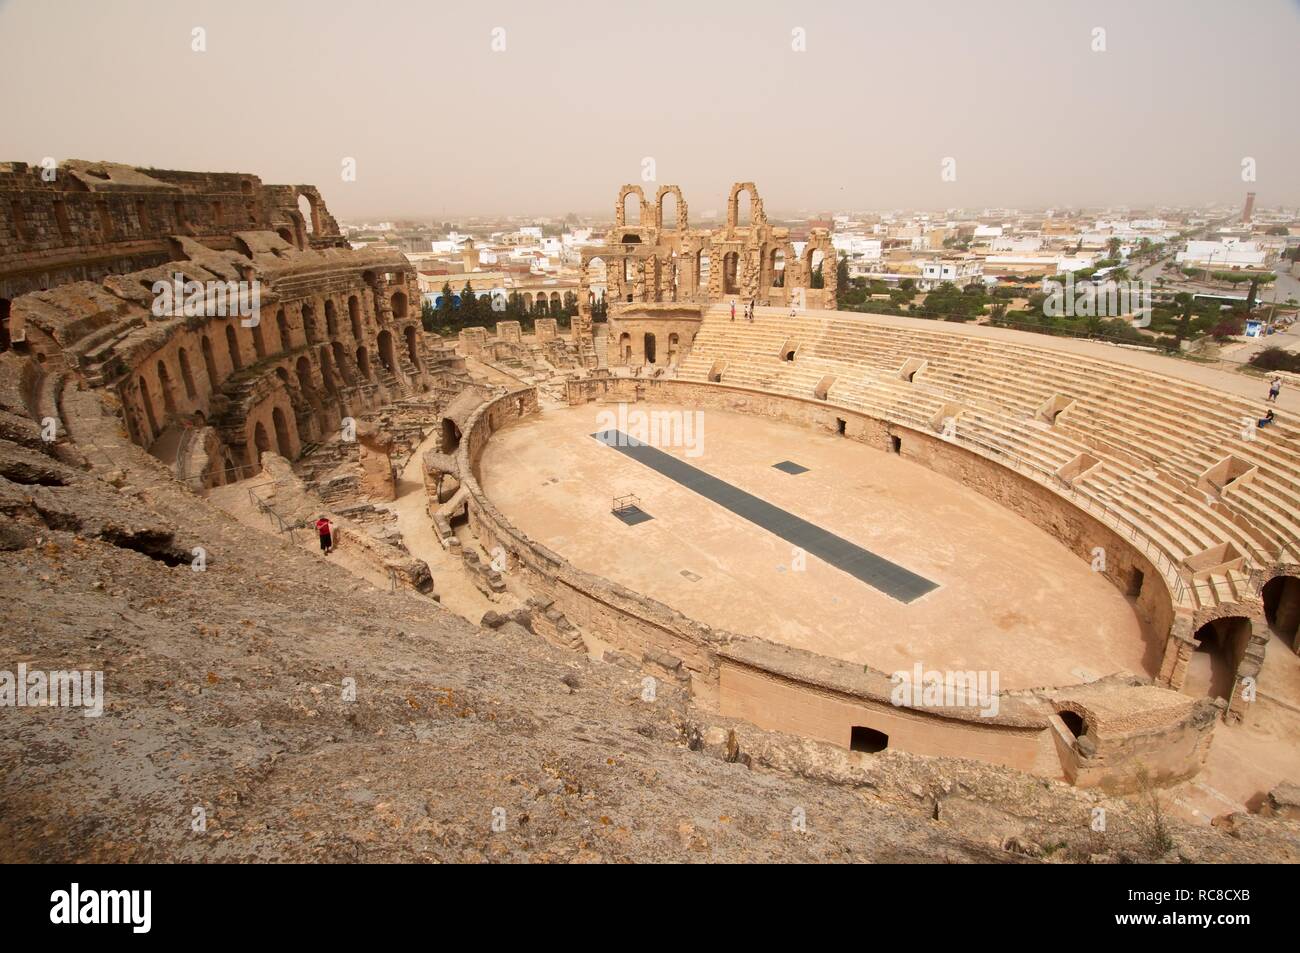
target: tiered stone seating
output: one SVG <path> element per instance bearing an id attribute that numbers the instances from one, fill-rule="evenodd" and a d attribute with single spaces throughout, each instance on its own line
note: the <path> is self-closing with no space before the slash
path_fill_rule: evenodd
<path id="1" fill-rule="evenodd" d="M 717 359 L 727 361 L 722 383 L 813 399 L 819 381 L 834 376 L 826 401 L 913 426 L 926 426 L 946 403 L 962 405 L 956 439 L 1049 476 L 1084 451 L 1103 462 L 1061 490 L 1089 500 L 1162 554 L 1184 582 L 1184 600 L 1195 606 L 1236 600 L 1246 593 L 1250 566 L 1271 564 L 1300 541 L 1299 430 L 1283 423 L 1260 431 L 1253 425 L 1260 408 L 1245 399 L 1212 391 L 1178 378 L 1049 348 L 950 331 L 899 327 L 833 312 L 805 312 L 796 316 L 760 309 L 753 322 L 731 321 L 726 307 L 710 308 L 678 375 L 685 380 L 704 380 Z M 1183 565 L 1189 557 L 1225 542 L 1234 545 L 1248 560 L 1243 569 L 1193 576 Z M 1230 454 L 1257 469 L 1252 478 L 1213 492 L 1198 485 L 1203 474 Z M 1053 401 L 1066 408 L 1051 422 L 1038 412 Z M 909 361 L 923 364 L 909 382 L 899 372 Z M 797 346 L 794 362 L 783 360 L 782 349 L 792 340 Z"/>

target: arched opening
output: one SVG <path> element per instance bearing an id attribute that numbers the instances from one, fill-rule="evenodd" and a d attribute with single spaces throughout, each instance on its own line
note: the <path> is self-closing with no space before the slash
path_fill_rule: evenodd
<path id="1" fill-rule="evenodd" d="M 360 341 L 362 337 L 362 326 L 359 299 L 354 295 L 348 297 L 348 310 L 352 334 L 355 340 Z"/>
<path id="2" fill-rule="evenodd" d="M 310 303 L 304 303 L 301 310 L 302 320 L 306 342 L 310 344 L 318 343 L 319 338 L 314 313 L 314 309 Z"/>
<path id="3" fill-rule="evenodd" d="M 299 358 L 296 365 L 296 373 L 300 388 L 304 394 L 309 394 L 314 391 L 314 384 L 311 372 L 311 366 L 309 358 L 304 355 Z"/>
<path id="4" fill-rule="evenodd" d="M 325 345 L 321 345 L 318 351 L 318 355 L 320 363 L 322 380 L 327 393 L 333 395 L 337 392 L 333 363 L 329 347 Z"/>
<path id="5" fill-rule="evenodd" d="M 444 418 L 441 427 L 442 432 L 440 450 L 444 453 L 454 453 L 458 448 L 461 437 L 461 430 L 451 418 Z"/>
<path id="6" fill-rule="evenodd" d="M 183 347 L 178 350 L 178 362 L 180 369 L 183 384 L 188 400 L 194 400 L 197 398 L 197 390 L 194 381 L 187 353 Z"/>
<path id="7" fill-rule="evenodd" d="M 783 249 L 779 248 L 774 248 L 771 252 L 769 258 L 769 272 L 771 276 L 771 287 L 784 287 L 785 265 L 785 254 Z"/>
<path id="8" fill-rule="evenodd" d="M 1247 617 L 1232 616 L 1213 620 L 1202 625 L 1194 635 L 1197 647 L 1187 667 L 1183 688 L 1185 694 L 1229 699 L 1233 687 L 1238 666 L 1243 658 L 1251 636 L 1251 622 Z"/>
<path id="9" fill-rule="evenodd" d="M 875 753 L 885 750 L 888 746 L 888 734 L 865 726 L 851 726 L 850 750 L 868 753 Z"/>
<path id="10" fill-rule="evenodd" d="M 379 358 L 382 366 L 386 371 L 393 372 L 396 367 L 396 360 L 392 336 L 388 329 L 380 332 L 378 339 Z"/>
<path id="11" fill-rule="evenodd" d="M 1277 576 L 1267 582 L 1261 592 L 1266 620 L 1274 633 L 1286 643 L 1293 651 L 1300 649 L 1297 643 L 1297 632 L 1300 627 L 1300 578 L 1292 576 Z"/>
<path id="12" fill-rule="evenodd" d="M 11 303 L 9 298 L 0 298 L 0 353 L 9 350 L 11 345 L 11 341 L 9 327 Z"/>
<path id="13" fill-rule="evenodd" d="M 647 332 L 644 336 L 644 345 L 645 363 L 652 364 L 656 362 L 656 340 L 654 334 Z"/>
<path id="14" fill-rule="evenodd" d="M 548 313 L 549 305 L 547 295 L 543 292 L 537 294 L 535 301 L 535 307 L 536 313 L 543 314 Z"/>
<path id="15" fill-rule="evenodd" d="M 325 300 L 324 308 L 327 330 L 327 335 L 330 340 L 335 339 L 338 335 L 337 308 L 332 300 Z"/>
<path id="16" fill-rule="evenodd" d="M 630 333 L 625 332 L 620 335 L 619 346 L 620 359 L 623 364 L 628 364 L 631 362 L 632 350 L 631 337 Z"/>
<path id="17" fill-rule="evenodd" d="M 1087 726 L 1084 717 L 1076 712 L 1068 710 L 1061 710 L 1057 714 L 1075 739 L 1085 736 L 1087 732 Z"/>
<path id="18" fill-rule="evenodd" d="M 163 400 L 165 413 L 170 414 L 176 413 L 176 406 L 169 373 L 164 362 L 160 360 L 156 363 L 156 368 L 161 394 Z"/>
<path id="19" fill-rule="evenodd" d="M 158 426 L 147 382 L 144 378 L 139 377 L 139 386 L 141 401 L 146 417 L 148 430 L 145 441 L 146 446 L 151 444 L 158 432 Z"/>
<path id="20" fill-rule="evenodd" d="M 253 458 L 250 462 L 253 466 L 260 466 L 262 454 L 271 450 L 271 444 L 265 427 L 260 421 L 255 425 L 254 440 L 255 450 Z"/>
<path id="21" fill-rule="evenodd" d="M 560 295 L 558 292 L 552 292 L 550 296 L 550 309 L 552 314 L 558 314 L 562 309 L 562 303 Z"/>
<path id="22" fill-rule="evenodd" d="M 291 245 L 295 244 L 292 233 L 287 227 L 281 227 L 277 229 L 277 235 L 285 242 Z"/>
<path id="23" fill-rule="evenodd" d="M 277 451 L 281 456 L 287 459 L 292 459 L 292 442 L 288 424 L 281 408 L 275 407 L 272 413 L 272 422 L 275 436 Z"/>
<path id="24" fill-rule="evenodd" d="M 806 255 L 808 287 L 814 289 L 823 288 L 825 284 L 825 276 L 822 270 L 826 255 L 821 248 L 810 248 Z"/>
<path id="25" fill-rule="evenodd" d="M 739 189 L 735 197 L 736 209 L 735 222 L 737 226 L 747 226 L 752 224 L 752 216 L 753 208 L 752 197 L 747 189 Z"/>
<path id="26" fill-rule="evenodd" d="M 418 337 L 416 329 L 413 325 L 408 325 L 405 330 L 405 335 L 409 361 L 419 370 L 420 364 L 418 349 Z"/>
<path id="27" fill-rule="evenodd" d="M 226 337 L 228 350 L 232 368 L 235 371 L 242 369 L 242 359 L 236 332 L 233 324 L 226 324 Z"/>
<path id="28" fill-rule="evenodd" d="M 711 257 L 706 251 L 702 250 L 696 253 L 695 272 L 695 283 L 698 292 L 707 289 L 711 271 Z"/>
<path id="29" fill-rule="evenodd" d="M 368 352 L 365 346 L 359 346 L 356 351 L 356 359 L 359 370 L 361 374 L 365 379 L 369 380 L 372 376 L 370 361 Z"/>
<path id="30" fill-rule="evenodd" d="M 356 383 L 355 376 L 352 370 L 348 365 L 346 359 L 346 350 L 340 342 L 334 341 L 331 345 L 331 350 L 333 355 L 335 367 L 347 385 L 351 386 Z"/>
<path id="31" fill-rule="evenodd" d="M 735 252 L 729 252 L 724 255 L 723 264 L 723 289 L 725 294 L 738 294 L 740 290 L 739 275 L 739 254 Z"/>
<path id="32" fill-rule="evenodd" d="M 407 314 L 407 297 L 405 293 L 401 291 L 397 291 L 391 297 L 390 302 L 392 314 L 394 319 L 399 320 L 406 318 Z"/>
<path id="33" fill-rule="evenodd" d="M 209 391 L 215 391 L 220 383 L 211 343 L 206 334 L 201 339 L 201 351 L 209 383 Z"/>
<path id="34" fill-rule="evenodd" d="M 622 207 L 624 224 L 633 225 L 641 225 L 641 202 L 640 197 L 636 191 L 629 191 L 624 195 Z M 629 214 L 629 199 L 632 203 L 631 208 L 633 214 Z"/>
<path id="35" fill-rule="evenodd" d="M 276 317 L 277 329 L 280 342 L 280 348 L 282 352 L 290 351 L 291 341 L 287 318 L 283 309 L 278 309 Z"/>
<path id="36" fill-rule="evenodd" d="M 302 217 L 306 234 L 311 235 L 319 231 L 320 225 L 319 216 L 315 204 L 305 195 L 299 194 L 297 201 L 298 209 Z"/>
<path id="37" fill-rule="evenodd" d="M 661 195 L 659 201 L 659 213 L 660 227 L 665 230 L 674 231 L 678 228 L 678 219 L 680 212 L 680 198 L 674 190 L 668 190 Z M 671 198 L 671 205 L 668 203 Z"/>
<path id="38" fill-rule="evenodd" d="M 261 321 L 259 320 L 251 327 L 256 360 L 264 359 L 267 354 Z"/>
<path id="39" fill-rule="evenodd" d="M 670 333 L 669 337 L 668 364 L 675 364 L 679 355 L 679 335 L 676 333 Z"/>

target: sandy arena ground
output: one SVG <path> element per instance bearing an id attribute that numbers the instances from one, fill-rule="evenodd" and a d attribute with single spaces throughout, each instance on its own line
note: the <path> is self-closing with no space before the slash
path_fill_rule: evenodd
<path id="1" fill-rule="evenodd" d="M 1158 654 L 1149 651 L 1128 601 L 1082 561 L 1041 531 L 978 494 L 914 463 L 843 438 L 773 421 L 721 411 L 705 412 L 701 455 L 692 457 L 685 447 L 659 447 L 695 466 L 940 584 L 938 589 L 906 605 L 810 555 L 804 571 L 794 571 L 791 545 L 592 438 L 612 404 L 544 411 L 539 417 L 510 425 L 492 437 L 482 459 L 480 480 L 486 492 L 522 531 L 589 571 L 622 583 L 715 627 L 760 636 L 888 671 L 911 668 L 918 661 L 927 668 L 998 671 L 1001 690 L 1070 683 L 1119 671 L 1149 674 Z M 631 528 L 610 513 L 613 497 L 633 493 L 653 519 Z M 771 466 L 786 459 L 811 469 L 794 477 Z M 638 404 L 628 409 L 673 410 L 668 406 Z"/>

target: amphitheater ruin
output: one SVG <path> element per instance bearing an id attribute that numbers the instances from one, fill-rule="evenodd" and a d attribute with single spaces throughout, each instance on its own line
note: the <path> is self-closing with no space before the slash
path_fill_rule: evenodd
<path id="1" fill-rule="evenodd" d="M 286 653 L 260 612 L 307 652 L 314 638 L 347 639 L 349 659 L 400 651 L 370 672 L 375 683 L 393 686 L 392 744 L 400 744 L 409 719 L 446 708 L 473 722 L 511 691 L 503 680 L 471 706 L 448 687 L 403 693 L 397 672 L 422 664 L 410 633 L 450 626 L 440 683 L 472 695 L 476 678 L 505 678 L 507 650 L 531 671 L 582 665 L 580 679 L 643 705 L 678 697 L 679 760 L 712 749 L 725 769 L 770 771 L 808 789 L 884 765 L 953 764 L 971 789 L 1029 778 L 1086 818 L 1091 801 L 1164 790 L 1206 858 L 1232 855 L 1225 828 L 1294 859 L 1300 775 L 1300 437 L 1293 394 L 1285 394 L 1276 426 L 1257 429 L 1259 381 L 1142 352 L 989 328 L 836 311 L 835 252 L 825 229 L 813 229 L 801 249 L 768 218 L 753 182 L 732 186 L 723 227 L 692 230 L 680 188 L 623 186 L 604 244 L 586 248 L 573 328 L 539 317 L 531 333 L 507 320 L 444 339 L 422 329 L 415 268 L 398 252 L 351 249 L 315 187 L 267 185 L 251 174 L 179 172 L 70 160 L 56 169 L 0 164 L 0 549 L 16 587 L 8 619 L 16 655 L 69 666 L 84 662 L 39 601 L 78 587 L 73 618 L 172 619 L 166 650 L 142 641 L 109 667 L 110 716 L 151 724 L 144 688 L 119 710 L 111 702 L 115 676 L 130 684 L 133 659 L 204 657 L 202 674 L 141 676 L 152 691 L 195 683 L 169 710 L 196 727 L 158 747 L 202 747 L 191 707 L 230 692 L 229 710 L 204 722 L 255 732 L 319 709 L 341 737 L 367 721 L 310 697 L 241 717 L 236 698 L 260 682 L 245 659 Z M 701 419 L 700 444 L 622 438 L 636 412 L 673 425 Z M 80 725 L 78 738 L 41 735 L 82 766 L 128 740 Z M 255 288 L 255 313 L 211 314 L 212 288 L 233 296 Z M 341 673 L 321 658 L 281 671 L 286 687 Z M 202 308 L 158 307 L 159 288 L 202 288 Z M 609 318 L 592 321 L 589 274 L 604 266 Z M 543 733 L 552 701 L 514 701 L 516 715 Z M 317 552 L 311 525 L 323 513 L 335 524 L 336 552 Z M 614 702 L 589 701 L 585 723 L 626 719 Z M 473 667 L 491 638 L 504 639 L 489 676 Z M 39 728 L 9 729 L 6 744 L 30 747 Z M 733 320 L 731 302 L 754 303 L 754 321 Z M 253 810 L 212 793 L 214 813 Z M 367 642 L 368 626 L 395 621 L 402 628 Z M 211 655 L 244 626 L 250 641 Z M 185 856 L 161 834 L 157 856 Z"/>

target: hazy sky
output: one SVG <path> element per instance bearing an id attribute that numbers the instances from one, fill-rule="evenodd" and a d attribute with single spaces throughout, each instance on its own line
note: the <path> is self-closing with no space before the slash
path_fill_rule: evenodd
<path id="1" fill-rule="evenodd" d="M 722 208 L 731 181 L 754 180 L 772 212 L 900 207 L 1238 202 L 1249 188 L 1263 207 L 1300 204 L 1299 0 L 954 0 L 941 2 L 658 0 L 444 2 L 239 0 L 0 0 L 0 160 L 105 159 L 165 168 L 250 172 L 271 183 L 316 183 L 337 216 L 610 213 L 620 184 L 641 180 L 643 158 L 654 158 L 657 183 L 679 183 L 693 212 Z M 1256 160 L 1257 182 L 1242 182 L 1242 158 Z M 343 158 L 356 158 L 356 182 L 341 181 Z M 941 180 L 943 158 L 956 159 L 956 182 Z M 195 27 L 206 31 L 206 52 L 191 50 Z M 1095 27 L 1104 29 L 1105 52 L 1093 52 Z M 497 27 L 504 29 L 505 50 L 492 50 Z M 795 29 L 804 31 L 806 50 L 793 50 Z"/>

